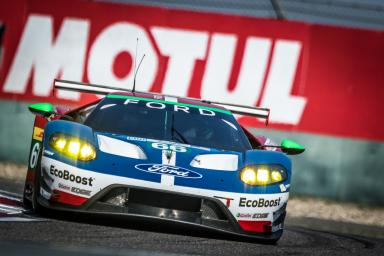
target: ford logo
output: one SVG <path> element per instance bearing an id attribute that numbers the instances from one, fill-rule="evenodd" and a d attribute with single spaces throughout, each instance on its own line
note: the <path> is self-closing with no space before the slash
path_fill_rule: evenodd
<path id="1" fill-rule="evenodd" d="M 158 164 L 138 164 L 134 166 L 136 167 L 135 168 L 142 171 L 153 173 L 163 175 L 161 174 L 169 175 L 177 177 L 186 178 L 202 178 L 202 175 L 196 172 L 183 168 L 175 166 L 166 165 Z"/>

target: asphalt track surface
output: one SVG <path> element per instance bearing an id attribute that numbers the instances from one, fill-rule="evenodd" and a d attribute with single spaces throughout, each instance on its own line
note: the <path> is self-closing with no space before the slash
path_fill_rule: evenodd
<path id="1" fill-rule="evenodd" d="M 384 239 L 356 236 L 316 230 L 289 225 L 289 220 L 283 235 L 277 245 L 261 244 L 257 242 L 200 230 L 176 229 L 169 225 L 154 225 L 150 223 L 130 223 L 123 219 L 115 219 L 95 217 L 82 215 L 62 214 L 53 211 L 47 216 L 37 216 L 19 209 L 17 203 L 6 206 L 8 198 L 18 201 L 23 184 L 0 180 L 0 210 L 3 206 L 3 212 L 0 216 L 0 255 L 152 255 L 227 255 L 234 256 L 257 255 L 384 255 Z M 4 210 L 10 208 L 9 214 L 5 214 Z"/>

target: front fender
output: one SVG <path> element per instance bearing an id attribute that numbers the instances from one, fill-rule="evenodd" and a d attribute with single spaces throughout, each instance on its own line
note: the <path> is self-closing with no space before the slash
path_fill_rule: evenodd
<path id="1" fill-rule="evenodd" d="M 291 161 L 284 153 L 275 151 L 261 150 L 250 150 L 245 152 L 245 159 L 244 164 L 246 165 L 263 164 L 274 164 L 283 166 L 289 173 L 291 172 L 291 168 L 292 166 Z"/>
<path id="2" fill-rule="evenodd" d="M 77 137 L 88 142 L 94 146 L 95 148 L 99 147 L 95 136 L 93 131 L 90 127 L 74 122 L 62 120 L 56 120 L 48 123 L 45 128 L 45 134 L 44 147 L 48 149 L 49 140 L 53 133 L 61 133 L 72 136 Z"/>

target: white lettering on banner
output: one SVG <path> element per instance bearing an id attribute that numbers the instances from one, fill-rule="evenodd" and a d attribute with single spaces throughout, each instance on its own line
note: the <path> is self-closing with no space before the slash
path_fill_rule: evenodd
<path id="1" fill-rule="evenodd" d="M 167 94 L 171 94 L 181 96 L 186 96 L 188 91 L 196 60 L 205 58 L 206 51 L 208 40 L 208 33 L 174 29 L 169 29 L 156 27 L 151 29 L 151 31 L 162 54 L 170 57 L 169 58 L 168 65 L 164 81 L 162 93 Z"/>
<path id="2" fill-rule="evenodd" d="M 263 38 L 249 37 L 247 40 L 242 63 L 236 87 L 233 91 L 228 91 L 228 84 L 232 68 L 236 41 L 235 35 L 229 35 L 213 34 L 211 47 L 203 80 L 201 94 L 203 99 L 214 100 L 219 100 L 225 102 L 239 104 L 240 98 L 242 104 L 251 106 L 255 105 L 259 97 L 268 62 L 268 58 L 271 46 L 271 40 Z"/>
<path id="3" fill-rule="evenodd" d="M 158 63 L 158 58 L 156 53 L 145 30 L 140 26 L 125 22 L 119 22 L 121 23 L 116 23 L 104 29 L 97 37 L 91 48 L 89 57 L 88 68 L 88 77 L 90 83 L 111 85 L 126 88 L 131 88 L 133 81 L 134 71 L 132 67 L 127 77 L 119 78 L 114 74 L 113 66 L 116 56 L 122 52 L 128 52 L 134 59 L 136 48 L 137 38 L 139 38 L 139 53 L 145 53 L 146 57 L 145 62 L 142 63 L 142 69 L 145 69 L 145 75 L 139 76 L 137 80 L 138 85 L 137 90 L 148 91 L 153 83 L 157 73 Z M 141 59 L 141 55 L 137 57 Z"/>
<path id="4" fill-rule="evenodd" d="M 301 48 L 301 44 L 297 41 L 277 40 L 270 69 L 270 73 L 267 80 L 264 95 L 261 104 L 263 106 L 272 109 L 269 120 L 272 122 L 276 122 L 297 125 L 299 122 L 306 104 L 306 98 L 297 96 L 292 96 L 291 92 L 295 76 Z"/>
<path id="5" fill-rule="evenodd" d="M 244 52 L 236 85 L 233 90 L 228 90 L 228 84 L 232 71 L 238 38 L 236 34 L 210 33 L 203 31 L 157 27 L 151 27 L 152 39 L 144 27 L 127 22 L 114 23 L 103 29 L 93 42 L 88 42 L 90 26 L 89 21 L 84 19 L 64 18 L 57 36 L 53 39 L 53 20 L 52 16 L 30 15 L 27 21 L 19 44 L 3 87 L 4 93 L 25 94 L 30 77 L 32 77 L 32 92 L 34 96 L 47 97 L 52 93 L 53 78 L 81 81 L 83 77 L 88 77 L 89 83 L 102 84 L 126 88 L 132 88 L 134 71 L 133 67 L 125 77 L 118 77 L 113 67 L 118 53 L 127 52 L 133 59 L 136 51 L 136 38 L 140 38 L 138 57 L 144 52 L 147 56 L 142 65 L 145 74 L 138 77 L 137 90 L 149 92 L 158 74 L 159 56 L 154 48 L 158 47 L 162 56 L 169 58 L 161 87 L 164 94 L 173 94 L 181 96 L 187 96 L 197 59 L 206 61 L 202 77 L 201 95 L 203 99 L 253 106 L 260 100 L 262 106 L 272 108 L 270 122 L 295 125 L 299 123 L 307 101 L 305 97 L 291 95 L 302 45 L 299 41 L 276 39 L 274 48 L 271 47 L 273 39 L 250 36 L 246 39 Z M 58 98 L 79 101 L 79 93 L 59 90 Z M 173 110 L 189 113 L 190 108 L 176 105 Z M 147 107 L 163 109 L 165 107 L 158 103 L 148 103 Z M 199 109 L 201 115 L 216 115 L 212 111 Z M 138 104 L 137 100 L 127 99 L 124 104 Z M 267 74 L 269 56 L 272 56 L 270 68 Z M 88 65 L 86 75 L 83 68 L 87 60 Z M 209 36 L 212 36 L 208 52 L 207 48 Z M 266 82 L 263 96 L 261 94 L 264 80 Z M 89 49 L 89 59 L 87 59 L 87 49 Z"/>
<path id="6" fill-rule="evenodd" d="M 235 50 L 236 46 L 237 36 L 230 34 L 224 34 L 214 33 L 211 39 L 210 48 L 204 75 L 202 81 L 202 85 L 201 94 L 202 98 L 209 100 L 219 100 L 223 100 L 223 95 L 219 92 L 218 88 L 227 87 L 228 80 L 231 72 L 231 68 L 233 63 Z"/>
<path id="7" fill-rule="evenodd" d="M 48 96 L 52 93 L 53 80 L 61 74 L 62 79 L 78 81 L 82 80 L 85 57 L 89 31 L 89 22 L 85 20 L 69 18 L 65 18 L 55 41 L 53 38 L 53 22 L 51 16 L 31 15 L 28 19 L 12 64 L 3 88 L 4 92 L 22 94 L 26 91 L 28 80 L 31 76 L 32 70 L 34 71 L 33 80 L 33 93 L 37 96 Z M 79 100 L 79 93 L 75 92 L 62 91 L 58 91 L 58 98 L 75 100 Z"/>

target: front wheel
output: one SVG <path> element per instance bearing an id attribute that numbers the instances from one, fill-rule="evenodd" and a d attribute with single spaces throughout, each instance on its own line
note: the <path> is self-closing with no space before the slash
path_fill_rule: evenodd
<path id="1" fill-rule="evenodd" d="M 39 156 L 38 165 L 35 170 L 36 173 L 35 173 L 33 189 L 32 196 L 32 203 L 31 201 L 32 208 L 35 213 L 43 215 L 45 212 L 46 214 L 46 210 L 43 206 L 42 207 L 38 201 L 38 197 L 40 196 L 40 187 L 41 189 L 40 183 L 42 175 L 41 174 L 41 166 L 40 162 L 41 160 L 41 156 Z"/>
<path id="2" fill-rule="evenodd" d="M 31 200 L 27 198 L 26 192 L 27 188 L 27 183 L 24 188 L 23 197 L 23 205 L 26 210 L 30 210 L 34 208 L 33 207 Z"/>

